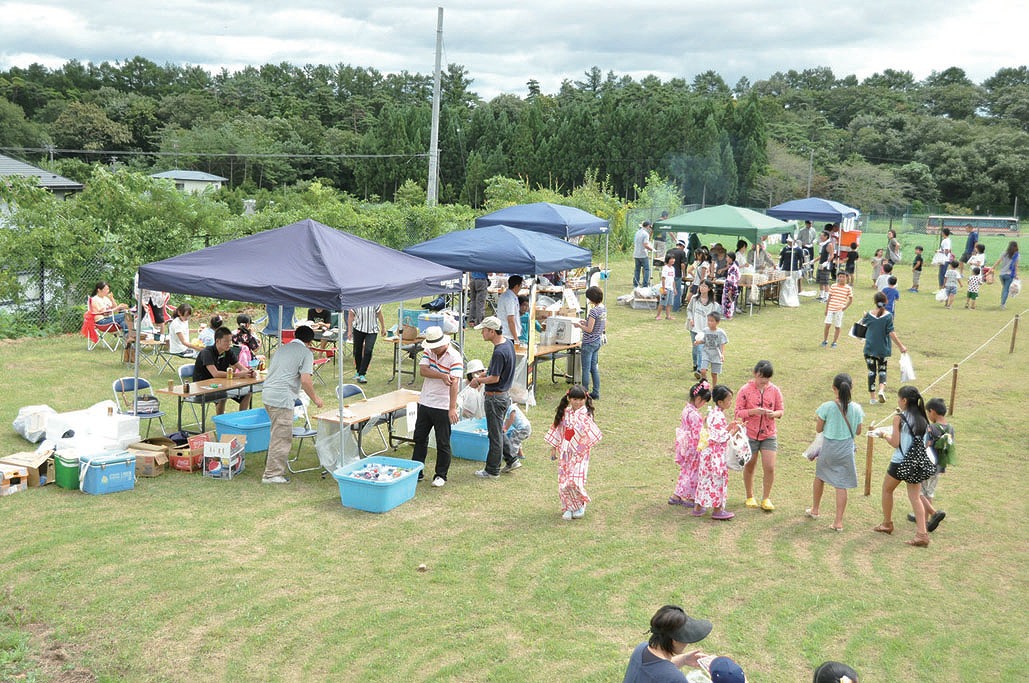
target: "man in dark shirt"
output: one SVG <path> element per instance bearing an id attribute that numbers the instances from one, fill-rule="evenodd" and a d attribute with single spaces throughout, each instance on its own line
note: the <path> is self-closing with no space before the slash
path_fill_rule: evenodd
<path id="1" fill-rule="evenodd" d="M 677 312 L 681 310 L 684 290 L 683 286 L 683 282 L 686 272 L 687 263 L 686 259 L 687 257 L 685 249 L 686 245 L 685 241 L 678 239 L 674 248 L 668 250 L 666 257 L 675 257 L 674 265 L 676 270 L 675 287 L 675 296 L 673 302 L 673 311 Z"/>
<path id="2" fill-rule="evenodd" d="M 195 362 L 193 376 L 193 381 L 197 382 L 217 378 L 227 378 L 227 371 L 231 366 L 239 377 L 253 377 L 254 372 L 239 362 L 238 353 L 232 346 L 232 330 L 223 326 L 216 330 L 214 344 L 200 352 Z M 238 402 L 241 410 L 249 410 L 251 397 L 249 386 L 242 389 L 233 391 L 231 397 Z M 216 400 L 216 414 L 224 414 L 226 399 L 230 395 L 226 392 L 205 395 L 206 400 Z"/>
<path id="3" fill-rule="evenodd" d="M 502 332 L 503 324 L 500 319 L 490 315 L 474 328 L 481 331 L 484 340 L 493 344 L 494 348 L 486 375 L 473 378 L 468 385 L 474 388 L 484 385 L 484 406 L 487 424 L 489 447 L 487 458 L 484 468 L 475 472 L 476 476 L 489 479 L 499 478 L 501 472 L 510 472 L 521 466 L 521 461 L 511 451 L 509 442 L 504 439 L 503 425 L 511 403 L 509 391 L 513 381 L 516 360 L 513 342 L 505 338 Z M 501 470 L 501 459 L 506 465 Z"/>

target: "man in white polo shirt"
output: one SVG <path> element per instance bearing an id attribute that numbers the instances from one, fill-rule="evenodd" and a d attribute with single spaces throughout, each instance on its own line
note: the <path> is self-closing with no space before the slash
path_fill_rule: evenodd
<path id="1" fill-rule="evenodd" d="M 314 331 L 308 326 L 298 326 L 295 331 L 294 339 L 278 348 L 272 357 L 267 377 L 263 384 L 263 403 L 271 422 L 271 433 L 262 483 L 273 484 L 287 484 L 286 469 L 287 459 L 292 446 L 292 434 L 294 407 L 301 387 L 319 409 L 325 405 L 317 395 L 312 382 L 313 366 L 313 355 L 308 346 L 314 338 Z"/>
<path id="2" fill-rule="evenodd" d="M 497 311 L 497 317 L 503 323 L 502 336 L 516 343 L 521 333 L 520 318 L 521 313 L 518 297 L 523 285 L 523 278 L 519 275 L 511 275 L 508 279 L 508 289 L 498 298 Z"/>
<path id="3" fill-rule="evenodd" d="M 412 460 L 425 464 L 430 430 L 434 431 L 436 446 L 436 464 L 431 486 L 440 487 L 445 485 L 452 456 L 450 441 L 451 425 L 458 421 L 457 398 L 463 373 L 462 355 L 450 346 L 450 338 L 436 325 L 426 329 L 422 346 L 424 353 L 419 364 L 420 374 L 424 379 L 418 402 L 417 416 L 413 435 L 414 443 Z M 424 470 L 419 475 L 419 479 L 424 478 Z"/>

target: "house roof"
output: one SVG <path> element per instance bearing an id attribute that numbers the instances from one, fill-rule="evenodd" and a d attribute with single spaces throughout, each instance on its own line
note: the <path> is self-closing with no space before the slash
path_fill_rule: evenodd
<path id="1" fill-rule="evenodd" d="M 82 190 L 84 185 L 67 178 L 7 156 L 0 154 L 0 177 L 20 176 L 37 178 L 40 186 L 50 190 Z"/>
<path id="2" fill-rule="evenodd" d="M 227 181 L 227 178 L 203 172 L 197 171 L 176 169 L 150 175 L 150 177 L 183 181 L 203 181 L 210 182 Z"/>

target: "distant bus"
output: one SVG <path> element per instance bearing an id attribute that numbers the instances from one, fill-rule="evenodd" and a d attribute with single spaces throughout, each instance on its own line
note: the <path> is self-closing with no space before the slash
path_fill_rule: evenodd
<path id="1" fill-rule="evenodd" d="M 971 224 L 982 235 L 1019 235 L 1019 226 L 1017 217 L 948 216 L 944 215 L 935 215 L 927 217 L 926 234 L 938 234 L 941 228 L 946 227 L 950 229 L 952 233 L 957 234 L 963 233 L 966 225 Z"/>

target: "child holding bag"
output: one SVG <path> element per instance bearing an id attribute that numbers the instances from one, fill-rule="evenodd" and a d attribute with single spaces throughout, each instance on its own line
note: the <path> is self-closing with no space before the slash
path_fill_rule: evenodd
<path id="1" fill-rule="evenodd" d="M 847 490 L 857 487 L 858 483 L 855 459 L 855 437 L 863 431 L 863 411 L 858 403 L 852 401 L 852 379 L 847 373 L 836 374 L 833 382 L 834 400 L 823 403 L 816 411 L 816 432 L 823 434 L 824 441 L 817 458 L 813 490 L 812 506 L 805 511 L 808 518 L 817 519 L 820 515 L 820 503 L 826 482 L 835 489 L 835 517 L 830 529 L 840 533 L 843 529 L 843 517 L 847 503 Z"/>
<path id="2" fill-rule="evenodd" d="M 676 429 L 675 462 L 680 466 L 680 474 L 673 494 L 668 501 L 668 505 L 681 505 L 687 508 L 693 508 L 697 485 L 698 463 L 699 457 L 698 444 L 704 420 L 699 409 L 711 400 L 710 385 L 704 380 L 692 386 L 689 393 L 689 401 L 685 406 L 681 415 L 681 425 Z"/>
<path id="3" fill-rule="evenodd" d="M 711 392 L 715 404 L 709 411 L 705 424 L 707 435 L 707 446 L 701 448 L 698 460 L 697 486 L 695 498 L 695 506 L 691 514 L 697 517 L 703 516 L 709 506 L 712 510 L 711 518 L 715 520 L 728 520 L 734 518 L 735 514 L 726 510 L 728 471 L 726 460 L 726 452 L 731 435 L 740 429 L 741 425 L 737 422 L 729 423 L 725 415 L 732 409 L 733 392 L 726 385 L 716 385 Z M 702 434 L 700 446 L 704 446 Z"/>
<path id="4" fill-rule="evenodd" d="M 585 507 L 591 500 L 585 489 L 592 446 L 601 440 L 602 434 L 593 417 L 594 409 L 592 400 L 582 385 L 573 385 L 562 398 L 557 408 L 554 420 L 544 439 L 552 448 L 551 460 L 560 458 L 558 478 L 558 491 L 562 508 L 562 519 L 567 520 L 583 518 Z"/>

